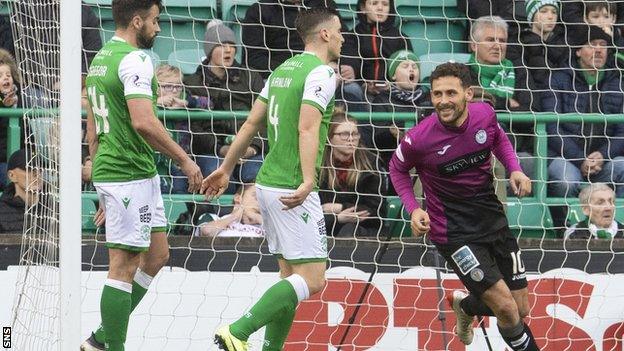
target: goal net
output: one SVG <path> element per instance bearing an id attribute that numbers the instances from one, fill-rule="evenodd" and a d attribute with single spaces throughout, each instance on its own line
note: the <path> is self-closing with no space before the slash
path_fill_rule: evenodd
<path id="1" fill-rule="evenodd" d="M 360 79 L 367 66 L 376 67 L 362 50 L 345 55 L 354 62 L 355 82 L 342 81 L 336 96 L 338 104 L 357 119 L 360 138 L 357 147 L 371 158 L 369 169 L 357 170 L 357 180 L 372 172 L 375 180 L 347 190 L 332 183 L 321 189 L 323 203 L 343 205 L 333 216 L 326 206 L 329 260 L 326 286 L 323 292 L 300 304 L 284 350 L 486 350 L 488 340 L 495 350 L 506 350 L 494 318 L 484 317 L 482 327 L 474 323 L 475 342 L 465 347 L 454 335 L 455 318 L 444 297 L 462 285 L 427 238 L 411 236 L 409 218 L 389 183 L 386 161 L 404 132 L 433 110 L 425 103 L 409 109 L 395 99 L 378 99 L 385 87 L 396 88 L 383 71 L 367 83 Z M 563 240 L 559 234 L 586 217 L 576 194 L 553 197 L 546 192 L 555 181 L 549 177 L 547 122 L 598 123 L 604 118 L 596 115 L 501 111 L 497 114 L 517 150 L 528 143 L 522 166 L 530 165 L 534 194 L 521 200 L 507 190 L 505 171 L 494 166 L 499 197 L 505 205 L 511 229 L 524 251 L 516 269 L 527 274 L 530 293 L 528 322 L 542 350 L 624 350 L 624 309 L 619 307 L 624 298 L 624 244 L 621 239 Z M 256 225 L 230 225 L 218 234 L 208 229 L 210 220 L 220 219 L 243 207 L 242 224 L 253 223 L 253 201 L 235 194 L 239 186 L 253 181 L 253 170 L 268 150 L 261 134 L 235 171 L 232 187 L 224 197 L 211 203 L 185 192 L 184 176 L 173 162 L 158 153 L 156 159 L 169 226 L 170 260 L 152 283 L 147 295 L 131 316 L 126 346 L 127 350 L 216 349 L 211 340 L 218 326 L 236 321 L 279 277 L 277 263 Z M 163 96 L 175 95 L 180 101 L 170 98 L 159 101 L 158 115 L 172 135 L 207 173 L 218 164 L 272 67 L 270 61 L 289 49 L 269 49 L 268 39 L 288 43 L 295 30 L 280 31 L 282 26 L 293 26 L 288 17 L 282 24 L 272 22 L 262 6 L 256 26 L 244 20 L 248 11 L 259 11 L 253 0 L 167 0 L 160 19 L 161 32 L 150 54 Z M 25 113 L 23 135 L 30 156 L 28 167 L 39 172 L 37 192 L 45 205 L 28 209 L 13 311 L 14 334 L 26 336 L 20 350 L 52 349 L 58 344 L 54 331 L 59 323 L 58 256 L 59 223 L 58 210 L 60 198 L 57 174 L 59 162 L 58 105 L 59 55 L 57 0 L 13 2 L 11 17 L 19 63 L 24 80 L 22 96 L 36 106 Z M 429 77 L 435 66 L 446 61 L 469 62 L 469 22 L 456 1 L 394 0 L 395 24 L 418 58 L 419 86 L 426 95 Z M 103 228 L 96 228 L 91 218 L 99 205 L 93 187 L 85 180 L 82 195 L 82 243 L 81 338 L 87 338 L 100 322 L 99 300 L 108 267 Z M 114 35 L 111 0 L 87 0 L 82 10 L 93 12 L 82 29 L 96 29 L 104 42 Z M 355 0 L 339 0 L 336 6 L 348 32 L 366 15 Z M 330 157 L 324 167 L 338 182 L 350 166 Z M 204 50 L 232 41 L 236 50 L 213 57 Z M 338 213 L 352 206 L 367 209 L 358 218 Z M 529 26 L 523 11 L 519 9 L 512 26 Z M 262 348 L 262 330 L 249 339 L 255 350 Z M 560 223 L 553 220 L 552 207 L 565 208 Z M 330 156 L 344 136 L 330 136 Z M 615 199 L 615 218 L 623 219 L 622 201 Z M 221 64 L 234 56 L 234 68 L 223 69 Z M 358 138 L 346 133 L 345 141 Z M 299 6 L 284 1 L 285 8 Z M 417 182 L 414 190 L 422 198 Z"/>
<path id="2" fill-rule="evenodd" d="M 59 261 L 59 133 L 59 116 L 57 112 L 59 107 L 59 95 L 58 86 L 60 74 L 59 46 L 59 7 L 56 1 L 29 1 L 9 3 L 13 33 L 15 39 L 16 57 L 23 80 L 21 100 L 33 102 L 24 114 L 22 135 L 27 153 L 27 190 L 33 199 L 26 207 L 22 248 L 19 265 L 12 321 L 16 349 L 27 350 L 58 349 L 59 305 L 60 298 Z"/>

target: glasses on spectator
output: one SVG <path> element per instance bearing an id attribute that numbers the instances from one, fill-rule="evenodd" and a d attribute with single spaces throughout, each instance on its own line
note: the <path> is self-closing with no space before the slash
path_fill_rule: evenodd
<path id="1" fill-rule="evenodd" d="M 345 132 L 341 132 L 333 133 L 333 135 L 338 135 L 341 140 L 345 141 L 349 140 L 349 138 L 355 139 L 359 139 L 360 137 L 360 133 L 356 131 L 343 131 Z"/>
<path id="2" fill-rule="evenodd" d="M 171 92 L 175 91 L 177 92 L 181 91 L 183 88 L 182 84 L 170 83 L 162 83 L 164 84 L 160 84 L 160 89 L 161 87 L 164 91 Z"/>

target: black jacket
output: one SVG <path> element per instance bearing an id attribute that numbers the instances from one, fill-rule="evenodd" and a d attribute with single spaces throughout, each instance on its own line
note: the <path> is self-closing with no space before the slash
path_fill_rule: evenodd
<path id="1" fill-rule="evenodd" d="M 0 15 L 0 48 L 4 49 L 11 53 L 12 56 L 15 57 L 14 41 L 13 38 L 11 25 L 9 15 Z M 4 6 L 11 6 L 5 4 Z"/>
<path id="2" fill-rule="evenodd" d="M 624 95 L 621 91 L 623 87 L 620 72 L 613 69 L 604 70 L 604 76 L 596 86 L 590 87 L 581 73 L 578 69 L 578 64 L 574 61 L 574 67 L 553 73 L 551 83 L 552 91 L 544 93 L 542 97 L 542 107 L 544 112 L 571 113 L 587 113 L 620 114 L 624 112 Z M 569 160 L 576 159 L 572 161 L 579 167 L 587 155 L 594 151 L 600 151 L 605 158 L 611 159 L 624 155 L 624 123 L 612 123 L 605 126 L 604 123 L 581 123 L 575 122 L 561 123 L 556 122 L 547 124 L 549 157 L 562 157 Z"/>
<path id="3" fill-rule="evenodd" d="M 197 69 L 195 73 L 184 77 L 185 86 L 191 94 L 201 96 L 208 96 L 214 105 L 214 110 L 231 111 L 249 111 L 255 99 L 264 86 L 263 80 L 258 73 L 241 67 L 237 63 L 226 71 L 226 76 L 223 80 L 217 76 L 207 67 L 208 58 Z M 232 118 L 225 120 L 204 120 L 191 122 L 191 131 L 197 134 L 192 135 L 191 150 L 193 154 L 214 155 L 218 154 L 219 148 L 225 144 L 225 140 L 228 135 L 234 135 L 245 120 Z M 258 153 L 263 152 L 262 143 L 259 138 L 255 138 L 252 145 Z"/>
<path id="4" fill-rule="evenodd" d="M 394 25 L 395 17 L 391 0 L 390 5 L 391 10 L 388 19 L 382 23 L 368 23 L 365 14 L 361 12 L 358 13 L 359 22 L 351 32 L 344 35 L 345 42 L 344 42 L 341 53 L 341 64 L 349 65 L 354 68 L 356 79 L 373 80 L 386 80 L 386 60 L 395 52 L 401 50 L 412 50 L 412 46 L 410 40 Z"/>
<path id="5" fill-rule="evenodd" d="M 335 10 L 336 6 L 334 0 L 302 0 L 302 6 L 295 5 L 282 0 L 261 0 L 248 8 L 242 23 L 242 43 L 244 48 L 243 55 L 243 65 L 258 70 L 263 78 L 267 78 L 272 71 L 287 59 L 304 50 L 303 42 L 295 29 L 295 20 L 300 10 L 308 8 L 328 7 Z"/>
<path id="6" fill-rule="evenodd" d="M 10 184 L 5 189 L 5 190 L 0 197 L 0 234 L 13 233 L 20 233 L 23 231 L 23 227 L 25 211 L 25 202 L 19 197 L 15 197 L 15 188 L 14 184 Z"/>
<path id="7" fill-rule="evenodd" d="M 567 46 L 563 28 L 557 25 L 545 43 L 540 36 L 528 29 L 523 30 L 519 36 L 519 43 L 512 44 L 508 44 L 507 57 L 514 62 L 518 62 L 528 68 L 529 77 L 535 84 L 535 88 L 542 90 L 549 88 L 549 79 L 553 68 L 565 67 L 568 66 L 570 50 Z"/>
<path id="8" fill-rule="evenodd" d="M 342 204 L 344 210 L 355 205 L 357 211 L 367 210 L 372 218 L 358 223 L 358 227 L 362 227 L 367 235 L 377 235 L 381 229 L 382 223 L 380 218 L 384 218 L 386 213 L 386 202 L 384 196 L 386 195 L 387 179 L 383 172 L 386 172 L 381 168 L 381 172 L 376 170 L 366 171 L 360 172 L 355 188 L 341 187 L 332 190 L 325 180 L 321 180 L 319 184 L 319 195 L 322 204 L 329 203 L 338 203 Z M 325 219 L 327 230 L 333 235 L 337 235 L 345 224 L 338 223 L 336 215 L 332 214 L 326 214 Z M 374 168 L 379 162 L 373 154 L 369 154 L 369 159 Z M 356 228 L 356 232 L 349 235 L 358 235 L 358 231 Z"/>

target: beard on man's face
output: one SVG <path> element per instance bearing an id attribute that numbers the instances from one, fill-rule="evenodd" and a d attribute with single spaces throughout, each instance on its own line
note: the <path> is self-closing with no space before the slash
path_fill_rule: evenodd
<path id="1" fill-rule="evenodd" d="M 151 49 L 153 46 L 156 36 L 156 34 L 150 37 L 146 32 L 144 26 L 139 32 L 137 35 L 137 45 L 142 49 Z"/>

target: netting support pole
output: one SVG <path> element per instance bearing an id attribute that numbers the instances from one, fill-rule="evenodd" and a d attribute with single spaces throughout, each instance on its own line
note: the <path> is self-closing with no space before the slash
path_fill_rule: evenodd
<path id="1" fill-rule="evenodd" d="M 60 183 L 59 196 L 59 220 L 60 316 L 59 324 L 60 330 L 59 351 L 79 349 L 81 328 L 81 235 L 81 125 L 81 48 L 81 0 L 62 0 L 60 4 L 60 127 L 60 164 L 59 179 Z"/>

